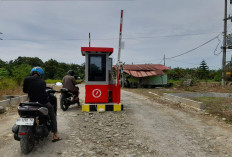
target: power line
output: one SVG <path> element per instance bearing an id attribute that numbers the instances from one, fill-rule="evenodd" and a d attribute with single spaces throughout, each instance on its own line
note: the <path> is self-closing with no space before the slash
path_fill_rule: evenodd
<path id="1" fill-rule="evenodd" d="M 95 2 L 104 1 L 110 1 L 108 2 L 113 1 L 117 1 L 121 2 L 126 1 L 136 1 L 134 0 L 0 0 L 1 1 L 66 1 L 64 2 L 69 1 L 91 1 Z"/>
<path id="2" fill-rule="evenodd" d="M 170 61 L 176 62 L 180 63 L 193 65 L 198 66 L 201 64 L 192 63 L 188 62 L 178 61 L 170 59 Z M 215 66 L 211 66 L 209 67 L 219 68 L 221 67 Z M 209 59 L 204 59 L 207 60 Z"/>
<path id="3" fill-rule="evenodd" d="M 217 36 L 218 41 L 219 41 L 214 51 L 214 55 L 219 56 L 217 55 L 221 54 L 222 50 L 222 48 L 220 52 L 216 54 L 215 52 L 217 51 L 218 47 L 221 42 L 221 41 Z"/>
<path id="4" fill-rule="evenodd" d="M 162 35 L 158 36 L 160 35 L 149 36 L 133 37 L 126 37 L 122 38 L 125 40 L 136 39 L 145 39 L 158 38 L 173 37 L 177 37 L 190 36 L 205 35 L 218 33 L 220 32 L 213 32 L 209 33 L 205 33 L 191 34 L 183 34 L 167 35 Z M 82 38 L 64 39 L 20 39 L 14 38 L 16 39 L 12 39 L 8 38 L 10 39 L 5 39 L 3 40 L 12 41 L 10 40 L 15 41 L 13 40 L 18 41 L 72 41 L 72 40 L 74 41 L 79 40 L 83 41 L 90 40 L 86 38 L 80 39 Z M 93 41 L 98 40 L 118 40 L 118 38 L 114 37 L 116 38 L 106 38 L 92 39 Z"/>
<path id="5" fill-rule="evenodd" d="M 178 57 L 184 55 L 193 51 L 205 45 L 218 38 L 220 34 L 215 37 L 200 45 L 188 51 L 175 56 L 167 58 L 165 59 L 170 59 Z"/>

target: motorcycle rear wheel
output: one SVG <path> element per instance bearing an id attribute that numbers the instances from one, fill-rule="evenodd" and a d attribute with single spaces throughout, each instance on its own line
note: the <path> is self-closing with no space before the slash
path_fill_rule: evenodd
<path id="1" fill-rule="evenodd" d="M 32 129 L 29 129 L 27 133 L 27 135 L 26 135 L 20 139 L 20 143 L 21 151 L 22 153 L 27 154 L 31 152 L 35 144 L 35 141 L 34 136 L 32 132 Z"/>
<path id="2" fill-rule="evenodd" d="M 60 108 L 64 111 L 65 111 L 69 108 L 69 104 L 68 106 L 67 101 L 66 103 L 62 95 L 60 97 Z"/>

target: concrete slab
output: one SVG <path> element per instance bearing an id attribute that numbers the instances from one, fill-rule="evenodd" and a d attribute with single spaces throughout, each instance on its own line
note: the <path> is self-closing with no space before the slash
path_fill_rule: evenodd
<path id="1" fill-rule="evenodd" d="M 5 100 L 1 101 L 0 102 L 0 106 L 6 107 L 10 106 L 10 99 Z"/>
<path id="2" fill-rule="evenodd" d="M 194 101 L 189 99 L 185 98 L 170 94 L 165 93 L 163 94 L 165 99 L 167 99 L 176 103 L 181 103 L 185 104 L 185 105 L 193 108 L 202 110 L 205 109 L 205 105 L 201 102 Z"/>
<path id="3" fill-rule="evenodd" d="M 12 96 L 8 95 L 4 97 L 6 98 L 10 98 L 2 101 L 0 101 L 0 106 L 7 107 L 11 106 L 15 106 L 19 105 L 20 102 L 24 102 L 28 100 L 28 96 L 27 95 L 19 96 Z"/>
<path id="4" fill-rule="evenodd" d="M 199 92 L 196 92 L 192 93 L 172 93 L 172 95 L 173 95 L 181 97 L 186 97 L 184 98 L 189 97 L 232 97 L 232 93 L 217 93 L 213 92 L 203 93 Z"/>
<path id="5" fill-rule="evenodd" d="M 10 106 L 15 106 L 19 105 L 20 101 L 20 98 L 18 97 L 16 98 L 11 98 L 10 101 Z"/>
<path id="6" fill-rule="evenodd" d="M 20 99 L 20 103 L 23 102 L 28 101 L 28 96 L 26 95 L 22 96 L 20 96 L 19 99 Z"/>

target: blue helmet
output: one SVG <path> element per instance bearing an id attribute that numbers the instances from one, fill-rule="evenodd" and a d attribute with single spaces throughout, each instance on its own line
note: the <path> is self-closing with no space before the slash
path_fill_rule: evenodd
<path id="1" fill-rule="evenodd" d="M 38 74 L 42 79 L 44 76 L 44 72 L 42 68 L 40 67 L 34 67 L 33 69 L 32 67 L 31 73 L 30 71 L 31 76 L 35 74 Z"/>

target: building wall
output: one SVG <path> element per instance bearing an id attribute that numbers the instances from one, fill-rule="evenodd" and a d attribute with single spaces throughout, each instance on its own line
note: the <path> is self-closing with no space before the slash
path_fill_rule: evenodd
<path id="1" fill-rule="evenodd" d="M 131 87 L 135 87 L 139 85 L 139 84 L 143 86 L 150 86 L 155 85 L 153 86 L 163 85 L 167 85 L 167 75 L 165 74 L 166 75 L 162 75 L 147 77 L 139 78 L 133 77 L 131 76 L 128 80 L 130 83 Z"/>
<path id="2" fill-rule="evenodd" d="M 141 85 L 166 85 L 167 83 L 167 75 L 157 75 L 159 76 L 154 76 L 142 78 L 141 83 Z"/>

